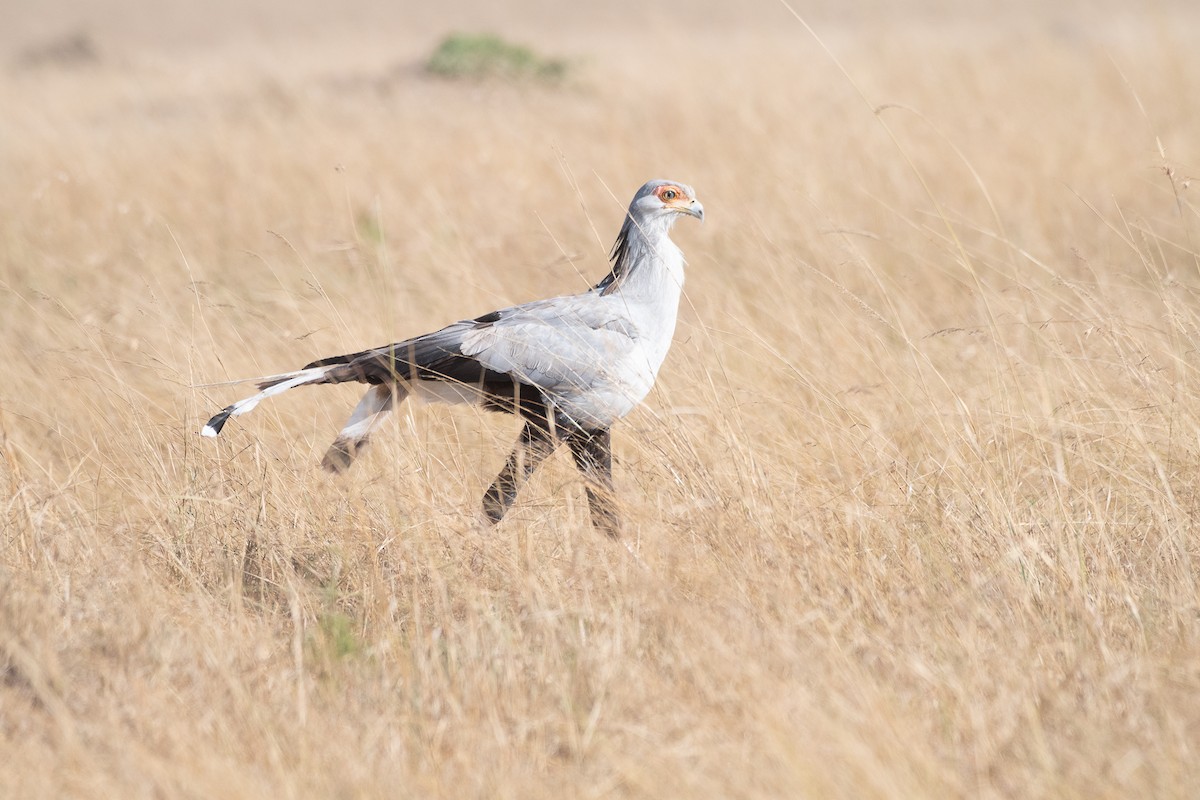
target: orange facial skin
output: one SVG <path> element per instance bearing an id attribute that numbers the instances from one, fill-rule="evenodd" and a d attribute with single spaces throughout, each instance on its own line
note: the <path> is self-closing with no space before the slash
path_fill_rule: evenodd
<path id="1" fill-rule="evenodd" d="M 665 185 L 654 189 L 654 195 L 665 205 L 669 206 L 686 207 L 691 203 L 691 199 L 687 195 L 681 188 L 675 185 Z"/>

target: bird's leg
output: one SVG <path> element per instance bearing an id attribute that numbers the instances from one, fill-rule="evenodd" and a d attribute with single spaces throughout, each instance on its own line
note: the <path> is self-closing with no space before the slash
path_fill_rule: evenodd
<path id="1" fill-rule="evenodd" d="M 537 468 L 557 447 L 558 441 L 547 426 L 528 420 L 504 467 L 483 497 L 483 509 L 491 523 L 498 523 L 513 503 L 519 490 Z"/>
<path id="2" fill-rule="evenodd" d="M 586 489 L 593 525 L 612 538 L 619 538 L 622 524 L 617 513 L 613 488 L 612 469 L 611 435 L 608 429 L 590 431 L 578 430 L 567 434 L 566 439 L 578 468 L 585 475 Z"/>

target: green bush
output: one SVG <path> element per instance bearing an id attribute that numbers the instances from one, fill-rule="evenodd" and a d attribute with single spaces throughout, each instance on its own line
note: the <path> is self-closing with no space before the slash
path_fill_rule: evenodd
<path id="1" fill-rule="evenodd" d="M 425 64 L 429 73 L 443 77 L 476 79 L 491 78 L 556 80 L 564 76 L 566 69 L 565 61 L 541 57 L 528 48 L 507 42 L 495 35 L 452 34 L 443 40 Z"/>

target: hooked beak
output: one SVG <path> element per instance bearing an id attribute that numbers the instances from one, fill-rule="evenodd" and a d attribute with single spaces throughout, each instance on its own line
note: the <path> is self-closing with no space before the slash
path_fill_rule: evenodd
<path id="1" fill-rule="evenodd" d="M 690 204 L 686 207 L 678 209 L 682 213 L 687 214 L 703 221 L 704 217 L 704 210 L 702 204 L 696 200 L 692 200 Z"/>

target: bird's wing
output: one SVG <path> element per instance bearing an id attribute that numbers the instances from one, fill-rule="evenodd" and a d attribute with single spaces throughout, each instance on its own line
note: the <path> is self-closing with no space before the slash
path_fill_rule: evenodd
<path id="1" fill-rule="evenodd" d="M 460 346 L 460 353 L 476 360 L 489 370 L 510 375 L 515 379 L 553 393 L 573 389 L 586 389 L 603 380 L 635 344 L 638 331 L 621 301 L 592 293 L 555 298 L 514 307 L 493 313 L 490 324 L 478 326 L 464 332 Z"/>
<path id="2" fill-rule="evenodd" d="M 584 390 L 596 384 L 635 344 L 638 334 L 627 305 L 619 299 L 592 292 L 543 300 L 498 310 L 474 319 L 459 321 L 434 332 L 374 349 L 318 360 L 306 366 L 305 370 L 322 370 L 321 382 L 361 381 L 376 384 L 402 380 L 449 381 L 467 385 L 490 382 L 501 376 L 551 392 L 574 389 Z M 259 388 L 266 388 L 278 381 L 271 380 Z M 293 375 L 279 376 L 285 380 Z"/>

